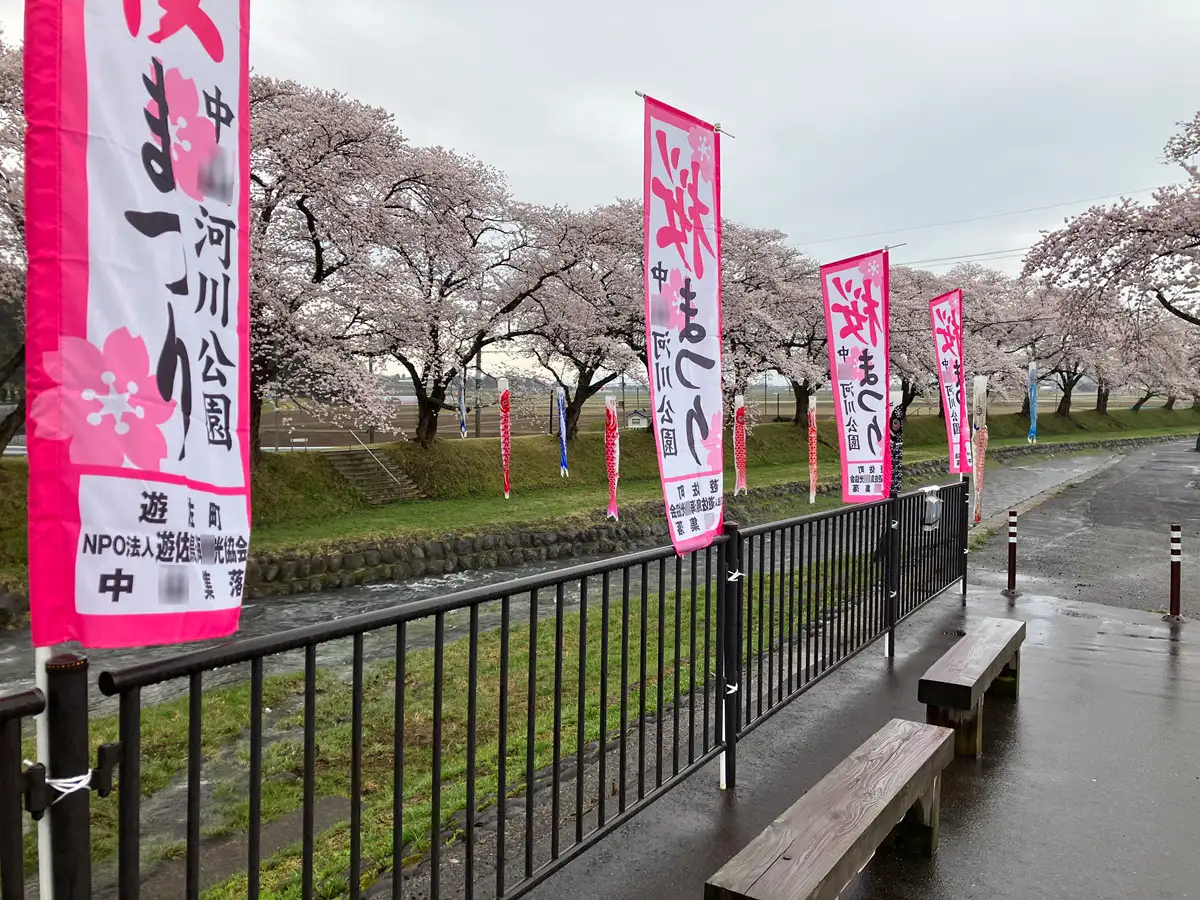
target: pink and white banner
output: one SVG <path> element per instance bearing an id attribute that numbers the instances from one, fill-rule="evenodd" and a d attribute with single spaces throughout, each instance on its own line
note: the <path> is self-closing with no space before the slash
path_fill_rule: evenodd
<path id="1" fill-rule="evenodd" d="M 963 359 L 962 292 L 957 289 L 929 301 L 932 330 L 947 432 L 950 473 L 959 474 L 970 470 L 965 463 L 966 448 L 969 438 L 965 424 L 964 412 L 966 404 L 965 378 Z"/>
<path id="2" fill-rule="evenodd" d="M 644 177 L 646 334 L 652 415 L 665 503 L 673 543 L 678 554 L 708 546 L 723 526 L 723 435 L 721 357 L 720 230 L 720 143 L 715 127 L 647 97 L 645 105 Z"/>
<path id="3" fill-rule="evenodd" d="M 82 0 L 27 0 L 25 21 L 26 213 L 28 254 L 27 311 L 30 601 L 33 644 L 40 647 L 74 639 L 89 647 L 139 646 L 222 637 L 238 629 L 250 532 L 248 263 L 249 191 L 248 0 L 86 2 Z"/>
<path id="4" fill-rule="evenodd" d="M 821 276 L 833 393 L 841 457 L 844 502 L 868 502 L 885 497 L 884 462 L 889 458 L 889 274 L 887 249 L 821 266 Z"/>

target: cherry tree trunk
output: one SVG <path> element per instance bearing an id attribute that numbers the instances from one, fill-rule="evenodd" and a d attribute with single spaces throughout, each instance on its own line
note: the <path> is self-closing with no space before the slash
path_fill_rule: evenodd
<path id="1" fill-rule="evenodd" d="M 1072 383 L 1062 385 L 1062 394 L 1056 409 L 1056 415 L 1065 418 L 1069 418 L 1070 411 L 1071 407 L 1073 390 L 1075 385 Z"/>
<path id="2" fill-rule="evenodd" d="M 918 391 L 915 385 L 907 379 L 902 379 L 901 386 L 902 395 L 900 407 L 906 414 L 909 407 L 917 395 Z"/>
<path id="3" fill-rule="evenodd" d="M 1174 395 L 1169 395 L 1163 407 L 1164 410 L 1169 411 L 1174 411 L 1177 399 Z"/>
<path id="4" fill-rule="evenodd" d="M 249 415 L 250 452 L 251 469 L 257 468 L 264 458 L 261 443 L 261 424 L 263 404 L 262 396 L 256 380 L 252 373 L 249 395 L 250 406 Z"/>
<path id="5" fill-rule="evenodd" d="M 806 426 L 810 399 L 813 393 L 808 381 L 798 382 L 792 379 L 791 384 L 795 400 L 795 410 L 792 422 L 798 426 Z"/>
<path id="6" fill-rule="evenodd" d="M 1110 396 L 1110 390 L 1106 389 L 1098 389 L 1097 393 L 1096 410 L 1100 415 L 1107 415 Z"/>
<path id="7" fill-rule="evenodd" d="M 419 444 L 424 448 L 430 448 L 436 439 L 438 426 L 438 420 L 441 403 L 428 396 L 418 396 L 418 417 L 416 437 Z"/>
<path id="8" fill-rule="evenodd" d="M 565 412 L 566 416 L 566 432 L 567 440 L 574 440 L 579 430 L 579 423 L 584 406 L 589 398 L 599 391 L 603 384 L 593 387 L 590 373 L 580 371 L 574 391 L 568 399 Z"/>
<path id="9" fill-rule="evenodd" d="M 1147 392 L 1135 402 L 1132 408 L 1133 413 L 1141 410 L 1145 404 L 1147 402 L 1154 396 L 1153 392 Z"/>
<path id="10" fill-rule="evenodd" d="M 0 456 L 4 452 L 25 420 L 26 405 L 25 398 L 21 398 L 14 409 L 0 423 Z"/>
<path id="11" fill-rule="evenodd" d="M 1031 409 L 1030 404 L 1030 399 L 1028 391 L 1026 391 L 1022 402 L 1021 413 L 1021 417 L 1030 418 L 1030 413 Z"/>

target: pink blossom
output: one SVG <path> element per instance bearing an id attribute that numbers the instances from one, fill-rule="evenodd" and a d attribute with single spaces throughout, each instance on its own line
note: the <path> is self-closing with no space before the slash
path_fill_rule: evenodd
<path id="1" fill-rule="evenodd" d="M 870 279 L 878 284 L 882 274 L 882 263 L 881 258 L 877 255 L 872 255 L 861 262 L 858 268 L 864 279 Z"/>
<path id="2" fill-rule="evenodd" d="M 193 200 L 202 201 L 204 196 L 199 184 L 201 172 L 213 158 L 217 149 L 216 129 L 213 121 L 200 113 L 198 91 L 194 81 L 184 77 L 178 68 L 168 69 L 164 76 L 171 141 L 171 156 L 176 186 Z M 151 99 L 146 108 L 153 117 L 158 115 L 158 103 Z"/>
<path id="3" fill-rule="evenodd" d="M 707 130 L 698 126 L 694 126 L 689 129 L 688 136 L 688 141 L 692 151 L 691 164 L 699 166 L 699 172 L 704 181 L 712 182 L 715 169 L 715 149 L 712 134 Z"/>
<path id="4" fill-rule="evenodd" d="M 159 426 L 173 415 L 176 404 L 159 396 L 144 340 L 132 336 L 127 328 L 120 328 L 107 336 L 102 350 L 85 339 L 64 335 L 59 351 L 47 352 L 42 359 L 46 372 L 58 385 L 38 395 L 30 410 L 37 438 L 68 441 L 71 462 L 82 465 L 121 466 L 127 461 L 139 469 L 158 471 L 167 453 L 166 440 Z"/>

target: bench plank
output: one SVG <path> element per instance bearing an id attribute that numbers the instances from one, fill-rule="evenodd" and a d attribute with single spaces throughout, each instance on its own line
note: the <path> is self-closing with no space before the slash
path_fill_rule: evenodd
<path id="1" fill-rule="evenodd" d="M 894 718 L 831 772 L 710 879 L 705 889 L 705 900 L 833 900 L 868 861 L 916 801 L 930 792 L 942 769 L 953 759 L 953 732 L 948 729 Z"/>
<path id="2" fill-rule="evenodd" d="M 931 667 L 918 682 L 918 701 L 923 704 L 962 710 L 973 710 L 980 698 L 1021 646 L 1026 636 L 1026 625 L 1024 621 L 988 617 L 981 620 L 949 651 Z"/>

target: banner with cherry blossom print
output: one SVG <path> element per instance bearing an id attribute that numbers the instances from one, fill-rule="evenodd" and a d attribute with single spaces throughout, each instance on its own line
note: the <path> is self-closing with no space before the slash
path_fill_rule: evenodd
<path id="1" fill-rule="evenodd" d="M 843 502 L 869 502 L 885 497 L 884 463 L 889 453 L 889 273 L 886 249 L 821 266 L 821 277 L 835 412 L 841 454 Z"/>
<path id="2" fill-rule="evenodd" d="M 74 639 L 91 648 L 174 643 L 225 636 L 238 629 L 250 532 L 249 460 L 248 185 L 249 155 L 248 48 L 249 0 L 27 0 L 25 21 L 26 217 L 28 249 L 27 320 L 30 594 L 33 643 L 39 647 Z"/>
<path id="3" fill-rule="evenodd" d="M 929 301 L 933 338 L 946 426 L 949 452 L 949 472 L 955 474 L 964 473 L 964 448 L 967 438 L 964 429 L 965 381 L 962 350 L 962 291 L 957 289 Z"/>
<path id="4" fill-rule="evenodd" d="M 647 97 L 645 105 L 644 208 L 645 223 L 646 331 L 651 405 L 662 484 L 672 540 L 678 554 L 708 546 L 723 526 L 723 477 L 720 256 L 721 248 L 719 137 L 713 126 Z"/>

